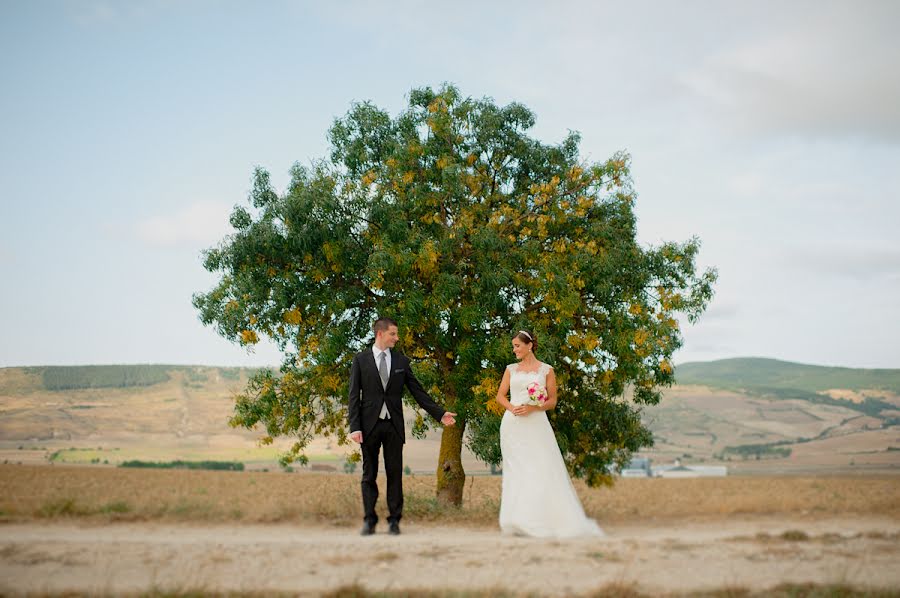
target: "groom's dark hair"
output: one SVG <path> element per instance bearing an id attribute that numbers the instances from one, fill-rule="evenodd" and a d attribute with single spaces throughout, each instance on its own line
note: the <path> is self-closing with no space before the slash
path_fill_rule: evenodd
<path id="1" fill-rule="evenodd" d="M 392 326 L 399 327 L 396 321 L 391 318 L 385 317 L 381 317 L 374 322 L 373 328 L 373 332 L 377 335 L 377 331 L 387 331 L 391 325 Z"/>

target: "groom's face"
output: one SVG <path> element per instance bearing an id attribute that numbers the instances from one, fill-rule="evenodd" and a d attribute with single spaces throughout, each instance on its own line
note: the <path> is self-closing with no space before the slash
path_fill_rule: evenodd
<path id="1" fill-rule="evenodd" d="M 391 325 L 387 330 L 377 332 L 377 338 L 378 344 L 383 348 L 393 348 L 399 338 L 398 331 L 398 327 Z"/>

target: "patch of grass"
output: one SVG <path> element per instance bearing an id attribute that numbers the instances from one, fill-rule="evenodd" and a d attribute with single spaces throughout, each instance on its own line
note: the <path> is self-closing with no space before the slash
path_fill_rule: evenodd
<path id="1" fill-rule="evenodd" d="M 128 503 L 124 501 L 115 501 L 104 504 L 100 507 L 99 512 L 102 513 L 110 513 L 121 514 L 130 512 L 132 509 Z"/>
<path id="2" fill-rule="evenodd" d="M 691 596 L 701 596 L 704 598 L 748 598 L 754 595 L 747 589 L 739 586 L 727 586 L 725 587 L 698 594 L 691 594 Z"/>
<path id="3" fill-rule="evenodd" d="M 865 538 L 874 539 L 897 541 L 900 540 L 900 533 L 895 532 L 891 533 L 880 531 L 875 530 L 864 533 Z"/>
<path id="4" fill-rule="evenodd" d="M 810 535 L 801 530 L 788 530 L 778 535 L 771 535 L 766 532 L 761 532 L 753 536 L 735 536 L 727 539 L 727 541 L 740 542 L 756 542 L 766 544 L 789 542 L 819 542 L 823 544 L 835 544 L 861 537 L 865 534 L 857 534 L 850 536 L 845 536 L 838 533 L 827 532 L 817 536 Z"/>
<path id="5" fill-rule="evenodd" d="M 212 504 L 205 502 L 198 502 L 181 499 L 172 505 L 164 504 L 160 506 L 160 515 L 182 520 L 206 520 L 219 519 L 217 511 Z"/>
<path id="6" fill-rule="evenodd" d="M 822 543 L 829 544 L 833 544 L 845 541 L 847 538 L 838 533 L 824 533 L 818 538 Z"/>
<path id="7" fill-rule="evenodd" d="M 774 598 L 892 598 L 900 598 L 900 590 L 894 589 L 884 589 L 857 587 L 844 584 L 833 584 L 823 585 L 811 583 L 801 584 L 784 583 L 771 588 L 764 593 L 760 592 L 752 594 L 753 598 L 764 596 L 770 596 Z"/>
<path id="8" fill-rule="evenodd" d="M 48 518 L 74 516 L 82 516 L 91 514 L 91 511 L 82 505 L 79 505 L 75 498 L 67 497 L 53 499 L 41 505 L 34 513 L 38 518 Z"/>
<path id="9" fill-rule="evenodd" d="M 479 590 L 455 590 L 451 589 L 441 590 L 385 590 L 371 591 L 359 584 L 341 586 L 331 591 L 321 594 L 326 598 L 464 598 L 509 598 L 521 596 L 521 593 L 499 588 L 490 588 Z"/>
<path id="10" fill-rule="evenodd" d="M 417 493 L 405 493 L 404 498 L 404 511 L 407 516 L 423 519 L 433 519 L 441 514 L 443 509 L 439 504 L 435 496 L 424 496 Z"/>
<path id="11" fill-rule="evenodd" d="M 132 512 L 132 508 L 126 501 L 111 501 L 98 506 L 93 506 L 79 502 L 76 498 L 69 497 L 63 497 L 45 502 L 32 513 L 38 518 L 82 517 L 100 514 L 109 515 L 121 515 Z"/>
<path id="12" fill-rule="evenodd" d="M 796 542 L 805 541 L 809 541 L 810 537 L 807 533 L 801 530 L 785 530 L 780 536 L 780 538 L 786 541 Z"/>
<path id="13" fill-rule="evenodd" d="M 172 588 L 166 588 L 158 586 L 154 586 L 149 591 L 134 595 L 143 598 L 208 598 L 212 596 L 218 597 L 239 598 L 258 598 L 281 597 L 289 597 L 296 596 L 296 593 L 261 591 L 220 592 L 199 588 L 188 589 Z M 91 593 L 92 597 L 98 594 Z"/>
<path id="14" fill-rule="evenodd" d="M 394 552 L 382 552 L 374 554 L 372 558 L 377 561 L 382 562 L 391 562 L 399 558 L 398 554 Z"/>

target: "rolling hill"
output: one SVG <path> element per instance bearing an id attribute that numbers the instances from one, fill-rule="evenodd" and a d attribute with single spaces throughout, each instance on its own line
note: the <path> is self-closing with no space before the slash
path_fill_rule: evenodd
<path id="1" fill-rule="evenodd" d="M 277 438 L 273 444 L 260 446 L 258 442 L 265 431 L 229 427 L 228 420 L 233 413 L 233 397 L 244 389 L 254 369 L 154 364 L 147 365 L 48 366 L 0 368 L 0 461 L 31 463 L 53 462 L 114 464 L 130 460 L 171 461 L 229 460 L 242 461 L 249 469 L 277 468 L 277 456 L 293 444 L 293 438 Z M 334 439 L 316 438 L 308 448 L 311 465 L 321 469 L 341 470 L 353 447 L 337 445 Z M 434 431 L 426 440 L 410 438 L 405 462 L 414 471 L 434 471 L 440 434 Z M 463 460 L 469 471 L 485 471 L 489 469 L 467 453 Z M 406 415 L 410 421 L 415 416 L 410 410 Z"/>
<path id="2" fill-rule="evenodd" d="M 656 445 L 642 454 L 664 462 L 677 457 L 691 462 L 726 463 L 734 470 L 832 471 L 837 469 L 900 471 L 900 369 L 870 370 L 804 365 L 759 357 L 678 364 L 675 373 L 679 384 L 665 391 L 661 404 L 643 409 L 644 420 L 654 433 Z M 14 462 L 48 462 L 115 463 L 130 459 L 169 460 L 240 460 L 250 468 L 276 467 L 276 456 L 292 443 L 291 438 L 279 439 L 271 447 L 257 444 L 262 432 L 229 428 L 227 421 L 232 412 L 232 397 L 244 388 L 252 369 L 173 365 L 103 365 L 0 368 L 0 458 Z M 433 472 L 441 432 L 435 430 L 424 440 L 410 439 L 405 459 L 414 471 Z M 308 448 L 313 464 L 339 470 L 351 448 L 320 438 Z M 466 452 L 464 462 L 468 472 L 488 470 Z"/>
<path id="3" fill-rule="evenodd" d="M 705 461 L 725 461 L 740 469 L 824 470 L 833 469 L 900 471 L 900 369 L 862 369 L 808 365 L 763 358 L 736 358 L 715 361 L 686 363 L 676 366 L 675 373 L 678 385 L 666 391 L 664 400 L 659 405 L 645 409 L 645 421 L 654 433 L 656 445 L 649 453 L 665 459 L 677 457 Z"/>
<path id="4" fill-rule="evenodd" d="M 837 389 L 884 392 L 900 395 L 900 369 L 868 369 L 811 365 L 789 362 L 766 358 L 751 357 L 716 360 L 708 362 L 690 362 L 678 365 L 675 374 L 679 384 L 696 384 L 733 390 L 771 389 L 800 390 L 814 393 Z"/>

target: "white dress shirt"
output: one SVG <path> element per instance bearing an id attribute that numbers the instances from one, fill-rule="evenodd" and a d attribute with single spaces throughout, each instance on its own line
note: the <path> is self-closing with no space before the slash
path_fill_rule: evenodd
<path id="1" fill-rule="evenodd" d="M 391 353 L 389 347 L 383 350 L 378 348 L 376 345 L 373 345 L 373 353 L 375 360 L 377 371 L 381 357 L 381 352 L 386 354 L 385 358 L 388 375 L 388 380 L 390 377 L 392 360 L 391 357 Z M 383 404 L 379 419 L 390 419 L 390 415 L 387 408 L 386 401 Z"/>

